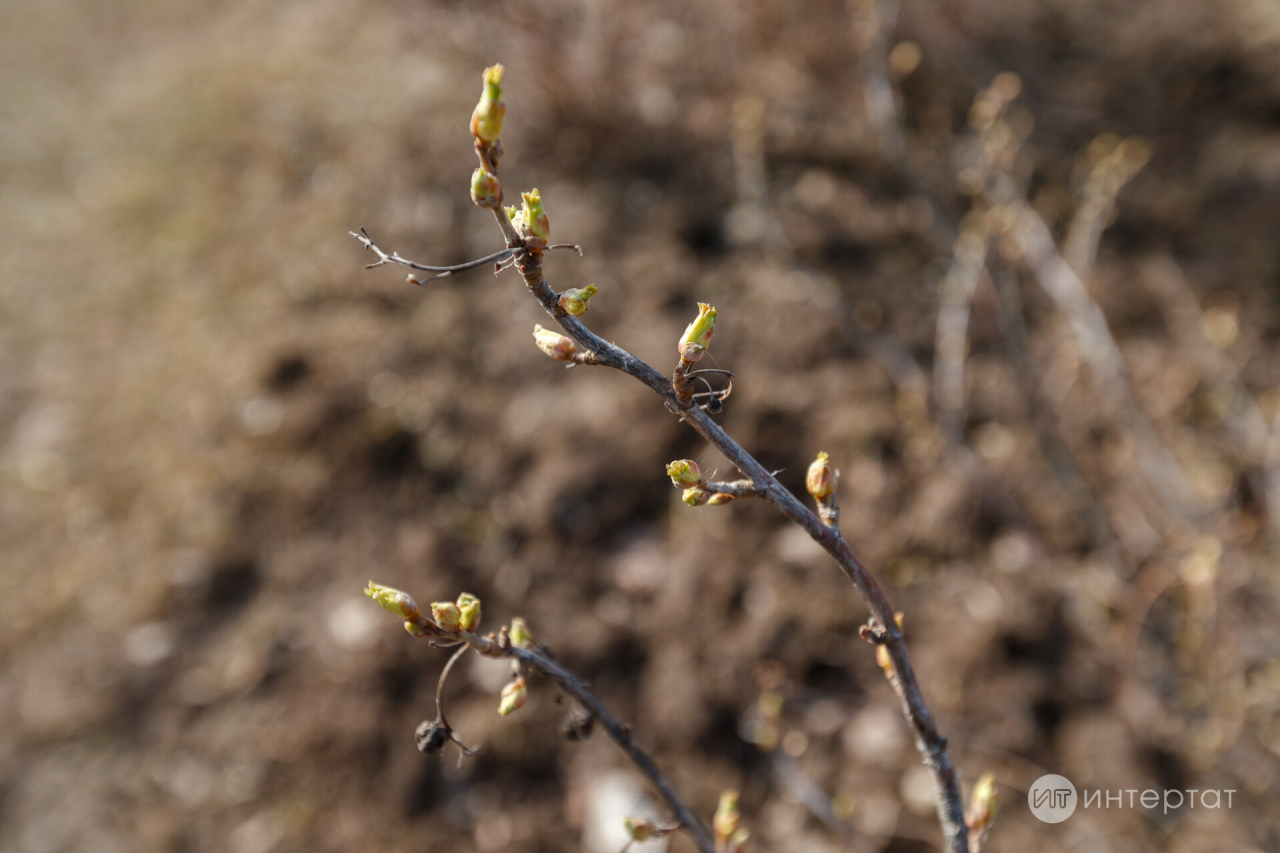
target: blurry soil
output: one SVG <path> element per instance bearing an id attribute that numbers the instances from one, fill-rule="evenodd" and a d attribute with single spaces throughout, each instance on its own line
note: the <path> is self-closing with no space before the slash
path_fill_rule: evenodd
<path id="1" fill-rule="evenodd" d="M 428 263 L 456 263 L 501 248 L 491 218 L 468 202 L 469 118 L 485 64 L 507 65 L 506 183 L 542 189 L 555 237 L 586 248 L 548 258 L 553 287 L 599 285 L 588 325 L 666 371 L 698 300 L 720 309 L 713 361 L 737 374 L 721 423 L 794 491 L 819 449 L 842 469 L 842 527 L 902 611 L 919 676 L 966 783 L 994 770 L 1004 802 L 990 851 L 1280 850 L 1280 584 L 1268 496 L 1280 453 L 1232 431 L 1251 412 L 1270 427 L 1280 409 L 1280 6 L 1256 0 L 1105 3 L 905 0 L 879 45 L 860 3 L 294 2 L 40 2 L 0 7 L 0 662 L 0 849 L 25 853 L 580 850 L 594 791 L 626 762 L 601 733 L 582 745 L 557 738 L 566 708 L 551 684 L 535 680 L 518 715 L 495 714 L 504 668 L 467 659 L 448 684 L 450 720 L 480 754 L 461 764 L 413 748 L 447 654 L 412 639 L 360 593 L 370 577 L 427 601 L 475 592 L 493 629 L 517 614 L 627 722 L 692 804 L 709 818 L 721 789 L 740 786 L 752 850 L 939 850 L 929 782 L 859 626 L 868 615 L 853 589 L 823 553 L 763 501 L 690 510 L 662 473 L 673 458 L 733 473 L 643 387 L 614 372 L 551 363 L 529 339 L 542 314 L 514 274 L 479 271 L 416 289 L 396 270 L 374 269 L 346 231 L 365 225 L 384 247 Z M 1151 159 L 1121 193 L 1088 282 L 1118 342 L 1134 398 L 1194 490 L 1191 511 L 1174 515 L 1138 465 L 1142 448 L 1074 346 L 1069 324 L 1016 255 L 995 240 L 989 264 L 1021 297 L 1027 349 L 1013 351 L 992 280 L 979 281 L 968 331 L 967 418 L 949 442 L 925 396 L 951 236 L 971 203 L 958 185 L 972 99 L 1001 72 L 1017 73 L 1028 136 L 1012 172 L 1058 237 L 1078 207 L 1098 135 L 1140 137 Z M 1030 782 L 1051 771 L 1090 789 L 1232 789 L 1232 808 L 1085 810 L 1058 827 L 1036 822 L 1023 805 Z M 865 81 L 889 57 L 906 154 L 897 158 L 869 115 Z M 758 747 L 760 697 L 771 690 L 784 697 L 777 750 Z"/>

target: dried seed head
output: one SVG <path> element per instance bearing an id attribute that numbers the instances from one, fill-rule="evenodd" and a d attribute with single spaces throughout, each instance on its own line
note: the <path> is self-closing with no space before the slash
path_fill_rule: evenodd
<path id="1" fill-rule="evenodd" d="M 587 740 L 593 732 L 595 718 L 593 714 L 583 706 L 575 703 L 562 721 L 560 727 L 560 734 L 567 740 L 578 742 Z"/>
<path id="2" fill-rule="evenodd" d="M 527 686 L 523 677 L 519 677 L 505 685 L 501 692 L 498 713 L 503 716 L 507 716 L 522 707 L 527 697 Z"/>
<path id="3" fill-rule="evenodd" d="M 687 344 L 696 344 L 704 348 L 708 346 L 713 336 L 717 313 L 715 308 L 705 303 L 699 303 L 699 313 L 696 319 L 689 324 L 680 340 L 678 348 L 682 356 L 695 360 L 686 355 L 683 348 Z"/>
<path id="4" fill-rule="evenodd" d="M 425 754 L 429 754 L 439 751 L 451 740 L 451 730 L 439 721 L 423 721 L 418 727 L 415 733 L 415 739 L 419 750 Z"/>
<path id="5" fill-rule="evenodd" d="M 501 184 L 498 177 L 478 167 L 473 173 L 471 181 L 471 198 L 476 205 L 483 208 L 496 210 L 501 204 L 503 196 Z"/>
<path id="6" fill-rule="evenodd" d="M 479 626 L 481 615 L 481 601 L 472 594 L 464 592 L 458 597 L 456 604 L 459 614 L 459 628 L 473 633 Z"/>
<path id="7" fill-rule="evenodd" d="M 416 621 L 422 617 L 418 607 L 412 598 L 405 592 L 370 581 L 365 591 L 366 595 L 377 602 L 388 611 L 406 621 Z"/>
<path id="8" fill-rule="evenodd" d="M 820 452 L 808 468 L 806 479 L 806 487 L 812 496 L 819 501 L 824 501 L 836 492 L 837 474 L 830 464 L 828 454 L 824 452 Z"/>
<path id="9" fill-rule="evenodd" d="M 671 462 L 666 467 L 666 473 L 672 478 L 673 486 L 684 488 L 695 486 L 702 481 L 702 477 L 699 466 L 692 460 L 684 459 Z"/>
<path id="10" fill-rule="evenodd" d="M 551 358 L 558 361 L 572 361 L 576 352 L 575 344 L 570 338 L 556 332 L 545 329 L 540 325 L 535 325 L 534 334 L 536 345 Z"/>
<path id="11" fill-rule="evenodd" d="M 594 284 L 590 284 L 586 287 L 567 290 L 561 294 L 559 304 L 569 315 L 578 316 L 584 313 L 588 308 L 588 301 L 597 294 L 598 290 Z"/>
<path id="12" fill-rule="evenodd" d="M 441 629 L 448 632 L 453 632 L 458 630 L 461 618 L 461 612 L 457 605 L 452 602 L 433 602 L 431 606 L 432 618 Z"/>
<path id="13" fill-rule="evenodd" d="M 481 144 L 488 145 L 494 143 L 501 134 L 506 107 L 502 100 L 502 90 L 503 66 L 498 64 L 485 69 L 483 77 L 484 86 L 481 97 L 473 113 L 471 120 L 471 133 Z"/>

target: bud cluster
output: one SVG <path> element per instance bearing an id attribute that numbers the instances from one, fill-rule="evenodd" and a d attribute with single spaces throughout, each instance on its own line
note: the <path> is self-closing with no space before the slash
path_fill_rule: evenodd
<path id="1" fill-rule="evenodd" d="M 475 595 L 463 592 L 455 602 L 435 602 L 431 603 L 432 619 L 441 630 L 451 633 L 461 630 L 473 631 L 479 626 L 481 610 L 481 602 Z"/>
<path id="2" fill-rule="evenodd" d="M 471 120 L 471 130 L 482 165 L 473 172 L 470 189 L 473 202 L 479 207 L 492 210 L 500 209 L 503 198 L 502 186 L 496 174 L 496 165 L 501 155 L 500 137 L 506 106 L 502 99 L 503 66 L 499 64 L 485 69 L 483 77 L 484 83 L 481 97 L 474 110 Z"/>
<path id="3" fill-rule="evenodd" d="M 522 194 L 523 207 L 507 206 L 506 213 L 512 224 L 523 240 L 526 249 L 536 253 L 542 251 L 549 243 L 549 221 L 538 189 L 535 188 Z"/>

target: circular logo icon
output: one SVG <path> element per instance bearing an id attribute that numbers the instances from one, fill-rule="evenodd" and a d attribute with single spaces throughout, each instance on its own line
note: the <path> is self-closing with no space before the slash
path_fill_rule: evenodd
<path id="1" fill-rule="evenodd" d="M 1077 793 L 1073 784 L 1062 775 L 1048 774 L 1041 777 L 1034 782 L 1028 792 L 1028 804 L 1035 817 L 1046 823 L 1059 823 L 1071 816 L 1077 805 Z"/>

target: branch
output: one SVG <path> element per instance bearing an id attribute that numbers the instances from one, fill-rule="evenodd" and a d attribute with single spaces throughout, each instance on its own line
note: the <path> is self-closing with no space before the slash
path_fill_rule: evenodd
<path id="1" fill-rule="evenodd" d="M 894 610 L 879 585 L 838 530 L 825 524 L 777 481 L 776 477 L 727 434 L 711 416 L 696 405 L 680 408 L 670 381 L 650 365 L 612 343 L 602 340 L 560 307 L 557 296 L 543 276 L 540 256 L 530 253 L 516 263 L 529 289 L 569 338 L 596 355 L 596 363 L 621 370 L 643 382 L 663 398 L 664 402 L 737 468 L 758 493 L 811 535 L 832 557 L 856 587 L 876 619 L 883 625 L 883 642 L 893 662 L 896 676 L 892 681 L 924 762 L 934 773 L 938 794 L 937 812 L 947 840 L 946 850 L 967 853 L 969 847 L 958 773 L 948 753 L 946 740 L 939 732 L 915 676 L 902 633 L 894 622 Z"/>
<path id="2" fill-rule="evenodd" d="M 505 658 L 518 661 L 521 666 L 536 671 L 549 678 L 590 712 L 628 757 L 656 788 L 679 823 L 690 834 L 701 853 L 715 853 L 715 844 L 712 837 L 693 811 L 684 802 L 650 756 L 633 740 L 629 728 L 620 723 L 579 678 L 552 658 L 542 646 L 535 650 L 513 645 L 505 627 L 496 635 L 481 636 L 462 630 L 446 632 L 429 619 L 422 617 L 415 622 L 418 631 L 415 635 L 443 641 L 460 641 L 481 655 L 492 658 Z"/>

